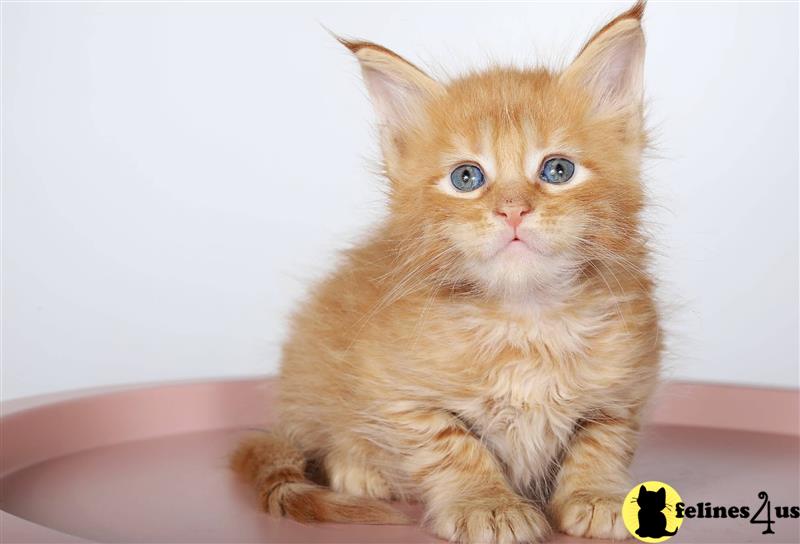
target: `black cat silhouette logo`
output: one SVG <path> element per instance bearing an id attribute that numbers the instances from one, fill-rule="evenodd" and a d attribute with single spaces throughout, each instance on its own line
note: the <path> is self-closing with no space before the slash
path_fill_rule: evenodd
<path id="1" fill-rule="evenodd" d="M 657 481 L 648 481 L 635 486 L 628 494 L 622 507 L 623 520 L 629 532 L 638 539 L 644 542 L 663 542 L 676 534 L 683 520 L 675 516 L 675 505 L 682 501 L 678 493 L 670 485 Z"/>

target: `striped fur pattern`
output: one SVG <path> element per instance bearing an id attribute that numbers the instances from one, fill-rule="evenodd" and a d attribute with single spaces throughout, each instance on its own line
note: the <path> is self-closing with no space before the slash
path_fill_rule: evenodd
<path id="1" fill-rule="evenodd" d="M 619 511 L 630 484 L 626 471 L 635 450 L 641 410 L 656 384 L 662 346 L 645 241 L 639 219 L 645 202 L 639 172 L 646 139 L 642 112 L 643 6 L 640 2 L 602 28 L 563 72 L 493 68 L 442 84 L 386 48 L 365 42 L 342 41 L 358 59 L 377 112 L 389 197 L 389 215 L 363 243 L 346 252 L 337 270 L 316 285 L 294 316 L 281 361 L 279 429 L 247 438 L 233 456 L 232 466 L 256 485 L 265 510 L 304 521 L 406 522 L 384 499 L 406 499 L 424 503 L 426 525 L 439 537 L 462 542 L 537 542 L 555 530 L 578 536 L 619 539 L 627 536 Z M 454 192 L 447 182 L 452 168 L 465 162 L 481 166 L 488 182 L 472 194 Z M 572 182 L 550 186 L 536 176 L 544 160 L 553 155 L 567 157 L 577 165 Z M 510 205 L 525 210 L 515 232 L 523 244 L 512 242 L 502 211 Z M 313 483 L 305 473 L 308 460 L 323 468 L 324 482 Z"/>

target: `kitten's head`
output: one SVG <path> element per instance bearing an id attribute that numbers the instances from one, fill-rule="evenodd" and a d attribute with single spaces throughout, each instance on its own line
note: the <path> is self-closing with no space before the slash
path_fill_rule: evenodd
<path id="1" fill-rule="evenodd" d="M 662 487 L 656 491 L 649 491 L 642 485 L 640 488 L 637 499 L 637 503 L 640 508 L 643 509 L 655 511 L 662 511 L 666 506 L 666 492 L 664 487 Z"/>
<path id="2" fill-rule="evenodd" d="M 385 171 L 390 183 L 390 223 L 394 234 L 407 242 L 408 252 L 417 252 L 448 281 L 469 283 L 489 292 L 509 294 L 533 288 L 551 289 L 571 280 L 577 270 L 592 260 L 622 258 L 636 231 L 643 198 L 639 180 L 640 159 L 645 140 L 642 115 L 644 39 L 640 21 L 644 5 L 639 3 L 613 20 L 590 39 L 574 61 L 562 72 L 494 68 L 442 84 L 389 50 L 371 43 L 342 41 L 359 59 L 379 120 Z"/>

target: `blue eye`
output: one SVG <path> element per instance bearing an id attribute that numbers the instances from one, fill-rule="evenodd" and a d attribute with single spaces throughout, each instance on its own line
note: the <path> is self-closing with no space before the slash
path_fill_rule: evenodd
<path id="1" fill-rule="evenodd" d="M 450 175 L 451 183 L 458 191 L 465 192 L 473 191 L 484 185 L 485 181 L 484 175 L 481 169 L 477 166 L 470 164 L 464 164 L 455 168 Z"/>
<path id="2" fill-rule="evenodd" d="M 548 183 L 555 184 L 560 184 L 565 183 L 571 179 L 574 173 L 575 167 L 573 163 L 567 159 L 560 157 L 559 156 L 546 160 L 539 175 L 542 180 Z"/>

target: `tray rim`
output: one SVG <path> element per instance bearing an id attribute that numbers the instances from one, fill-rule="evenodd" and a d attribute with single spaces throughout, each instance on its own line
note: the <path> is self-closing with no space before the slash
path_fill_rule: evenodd
<path id="1" fill-rule="evenodd" d="M 177 433 L 268 424 L 270 416 L 256 417 L 276 393 L 277 378 L 270 376 L 120 385 L 52 393 L 0 402 L 0 479 L 27 466 L 51 458 L 124 441 L 148 439 Z M 653 399 L 645 420 L 647 425 L 667 425 L 701 427 L 795 436 L 800 437 L 800 390 L 777 388 L 690 382 L 664 382 Z M 121 432 L 113 433 L 116 427 L 110 419 L 105 421 L 107 434 L 101 437 L 89 436 L 90 443 L 80 443 L 80 435 L 62 445 L 58 453 L 25 463 L 24 456 L 7 449 L 9 433 L 22 432 L 18 427 L 28 419 L 43 418 L 54 411 L 78 417 L 114 397 L 129 408 L 141 406 L 144 401 L 164 400 L 167 396 L 176 396 L 199 405 L 221 400 L 231 403 L 225 409 L 207 413 L 208 419 L 197 420 L 193 409 L 185 412 L 178 410 L 175 418 L 159 419 L 154 426 L 147 418 L 147 411 L 133 410 L 123 414 L 133 425 L 134 435 Z M 90 542 L 84 539 L 18 517 L 0 508 L 0 542 Z"/>

